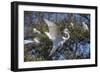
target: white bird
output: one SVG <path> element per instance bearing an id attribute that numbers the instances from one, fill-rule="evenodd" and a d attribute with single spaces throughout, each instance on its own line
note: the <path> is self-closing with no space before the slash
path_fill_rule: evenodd
<path id="1" fill-rule="evenodd" d="M 33 32 L 39 34 L 41 34 L 41 32 L 35 28 L 33 28 Z"/>
<path id="2" fill-rule="evenodd" d="M 72 23 L 70 23 L 73 28 L 74 24 L 71 22 Z"/>
<path id="3" fill-rule="evenodd" d="M 62 37 L 65 41 L 70 38 L 69 31 L 66 27 L 63 32 L 64 34 L 65 32 L 65 38 L 63 35 Z M 67 37 L 67 38 L 66 39 L 66 37 Z"/>
<path id="4" fill-rule="evenodd" d="M 40 42 L 38 38 L 34 38 L 34 40 L 24 40 L 24 44 L 39 44 Z"/>
<path id="5" fill-rule="evenodd" d="M 47 25 L 49 29 L 49 32 L 45 32 L 45 33 L 49 38 L 49 40 L 50 38 L 53 43 L 53 46 L 51 51 L 50 52 L 49 56 L 53 56 L 51 55 L 54 54 L 57 49 L 61 49 L 66 40 L 68 40 L 70 37 L 68 32 L 66 31 L 67 29 L 64 30 L 64 33 L 69 36 L 66 37 L 62 36 L 58 28 L 55 23 L 52 22 L 46 19 L 44 19 L 44 20 Z"/>
<path id="6" fill-rule="evenodd" d="M 29 44 L 34 42 L 35 41 L 29 40 L 24 40 L 24 44 Z"/>
<path id="7" fill-rule="evenodd" d="M 82 22 L 83 26 L 84 31 L 85 30 L 89 30 L 88 26 L 86 26 L 88 25 L 84 23 L 86 22 Z"/>
<path id="8" fill-rule="evenodd" d="M 39 43 L 40 43 L 39 38 L 34 38 L 34 42 Z"/>

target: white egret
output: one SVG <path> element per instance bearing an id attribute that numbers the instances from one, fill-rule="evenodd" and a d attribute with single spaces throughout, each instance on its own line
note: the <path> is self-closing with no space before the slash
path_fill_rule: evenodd
<path id="1" fill-rule="evenodd" d="M 35 28 L 33 28 L 33 32 L 39 34 L 41 34 L 41 32 Z"/>
<path id="2" fill-rule="evenodd" d="M 24 40 L 24 44 L 29 44 L 34 42 L 35 41 L 29 40 Z"/>
<path id="3" fill-rule="evenodd" d="M 88 26 L 86 26 L 88 25 L 84 23 L 86 22 L 82 22 L 83 26 L 84 31 L 85 30 L 89 30 Z"/>
<path id="4" fill-rule="evenodd" d="M 74 24 L 71 22 L 72 23 L 70 23 L 73 28 Z"/>
<path id="5" fill-rule="evenodd" d="M 49 38 L 49 40 L 50 38 L 53 43 L 53 46 L 51 51 L 50 52 L 49 56 L 52 56 L 55 52 L 57 49 L 61 49 L 66 40 L 68 40 L 70 37 L 69 33 L 66 31 L 67 29 L 64 30 L 64 33 L 69 36 L 66 37 L 62 36 L 58 28 L 55 23 L 52 22 L 46 19 L 44 19 L 44 20 L 47 25 L 49 29 L 49 32 L 45 32 L 45 33 Z"/>
<path id="6" fill-rule="evenodd" d="M 40 42 L 38 38 L 37 37 L 33 39 L 35 40 L 24 40 L 24 44 L 39 44 Z"/>
<path id="7" fill-rule="evenodd" d="M 34 38 L 34 42 L 39 43 L 40 43 L 39 38 Z"/>

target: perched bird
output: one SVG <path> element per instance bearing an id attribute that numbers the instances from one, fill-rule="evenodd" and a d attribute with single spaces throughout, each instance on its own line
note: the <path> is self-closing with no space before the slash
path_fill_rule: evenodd
<path id="1" fill-rule="evenodd" d="M 34 40 L 24 40 L 24 44 L 39 44 L 40 43 L 39 38 L 35 37 L 37 38 L 34 38 Z"/>
<path id="2" fill-rule="evenodd" d="M 89 29 L 87 25 L 87 24 L 84 23 L 86 22 L 82 22 L 83 28 L 85 30 L 89 30 Z"/>
<path id="3" fill-rule="evenodd" d="M 34 42 L 39 43 L 40 43 L 39 38 L 34 38 Z"/>
<path id="4" fill-rule="evenodd" d="M 61 37 L 65 40 L 63 41 L 65 41 L 70 38 L 69 31 L 66 27 L 63 32 L 65 35 Z M 66 39 L 66 37 L 67 37 L 67 38 Z"/>
<path id="5" fill-rule="evenodd" d="M 35 28 L 33 28 L 33 33 L 41 34 L 41 32 Z"/>
<path id="6" fill-rule="evenodd" d="M 34 42 L 35 41 L 29 40 L 24 40 L 24 44 L 29 44 Z"/>
<path id="7" fill-rule="evenodd" d="M 73 28 L 74 24 L 71 22 L 72 23 L 70 23 Z"/>
<path id="8" fill-rule="evenodd" d="M 68 29 L 67 28 L 65 29 L 64 30 L 65 35 L 67 35 L 67 37 L 62 36 L 59 29 L 58 28 L 56 24 L 46 19 L 44 19 L 44 20 L 47 25 L 49 29 L 49 32 L 45 32 L 45 33 L 49 38 L 49 40 L 50 38 L 53 43 L 53 46 L 51 51 L 50 52 L 49 56 L 52 56 L 55 52 L 57 49 L 61 49 L 62 48 L 64 43 L 66 43 L 64 42 L 70 38 L 69 32 L 68 34 Z"/>

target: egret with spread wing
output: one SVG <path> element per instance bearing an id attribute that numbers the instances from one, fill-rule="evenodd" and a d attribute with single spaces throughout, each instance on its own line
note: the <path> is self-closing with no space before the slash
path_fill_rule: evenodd
<path id="1" fill-rule="evenodd" d="M 61 49 L 62 48 L 64 43 L 66 43 L 64 42 L 70 38 L 70 37 L 69 33 L 65 30 L 67 30 L 67 27 L 64 31 L 65 35 L 67 35 L 67 37 L 62 36 L 59 29 L 58 30 L 58 26 L 54 23 L 46 19 L 44 19 L 44 20 L 47 25 L 49 29 L 49 32 L 45 32 L 45 33 L 49 38 L 49 40 L 50 38 L 53 43 L 53 46 L 51 51 L 50 52 L 49 56 L 52 56 L 55 52 L 57 49 Z"/>

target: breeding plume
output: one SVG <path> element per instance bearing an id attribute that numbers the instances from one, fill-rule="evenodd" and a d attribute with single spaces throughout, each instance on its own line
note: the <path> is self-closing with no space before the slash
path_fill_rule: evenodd
<path id="1" fill-rule="evenodd" d="M 55 53 L 57 49 L 61 49 L 63 46 L 63 45 L 67 39 L 68 40 L 70 37 L 70 36 L 68 32 L 68 29 L 66 27 L 64 30 L 65 36 L 67 35 L 67 37 L 65 37 L 61 35 L 60 31 L 55 23 L 52 22 L 46 19 L 44 19 L 44 20 L 48 27 L 49 31 L 50 32 L 45 32 L 45 33 L 49 38 L 52 42 L 53 44 L 53 46 L 50 52 L 49 56 L 51 56 Z"/>

